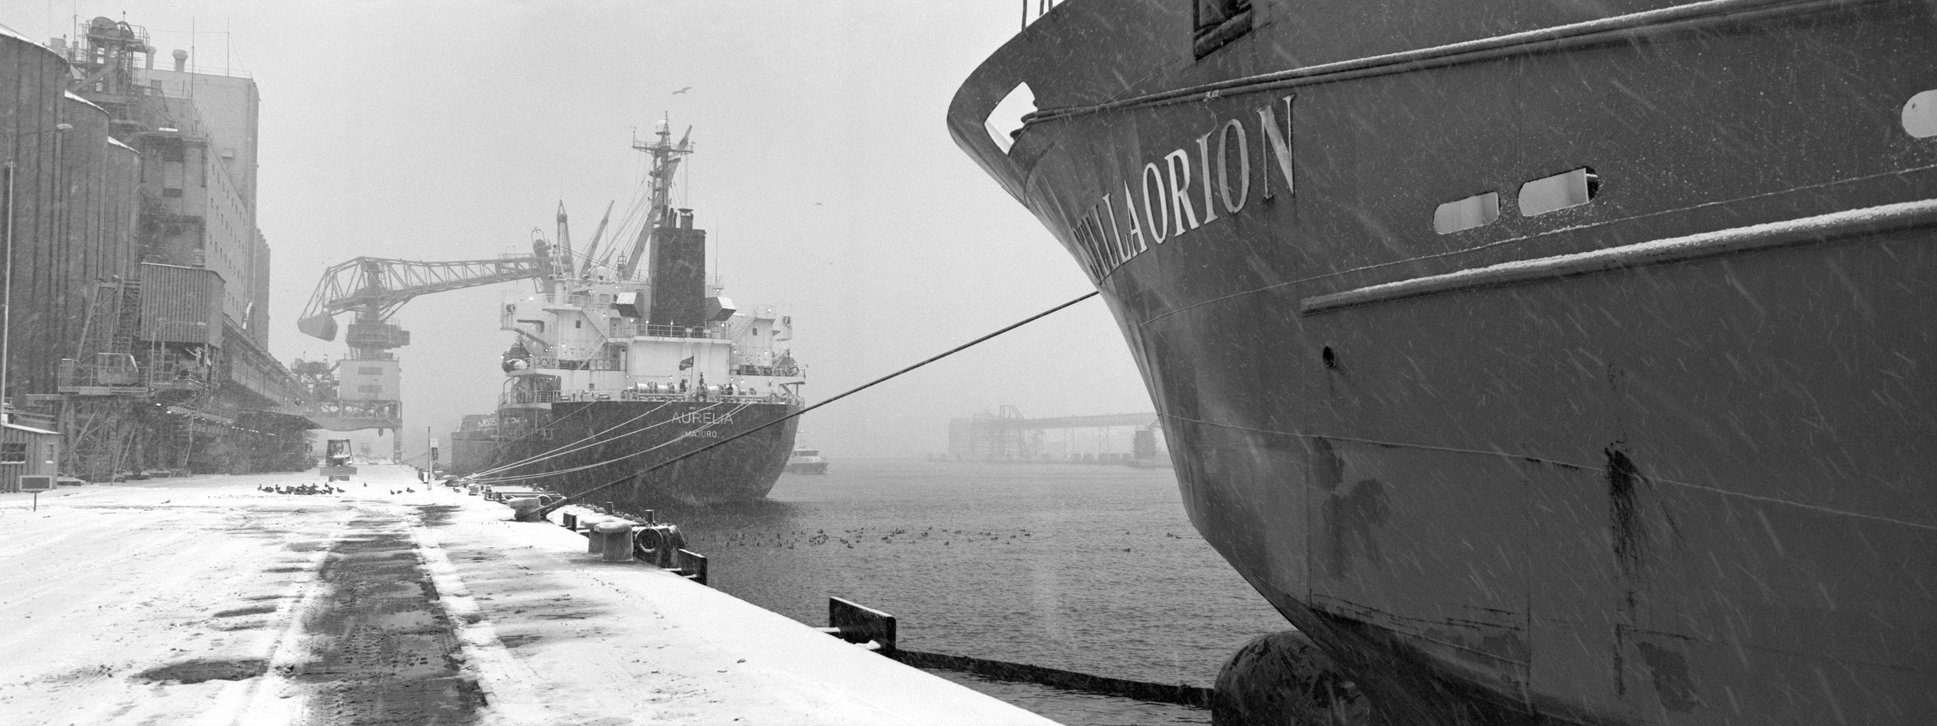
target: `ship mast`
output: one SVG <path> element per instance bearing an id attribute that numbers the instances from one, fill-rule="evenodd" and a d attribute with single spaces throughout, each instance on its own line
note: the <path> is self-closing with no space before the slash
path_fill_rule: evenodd
<path id="1" fill-rule="evenodd" d="M 656 257 L 662 236 L 662 230 L 670 226 L 670 193 L 673 177 L 682 158 L 694 151 L 690 139 L 690 125 L 677 144 L 670 142 L 669 120 L 663 119 L 657 125 L 657 142 L 645 144 L 635 140 L 631 146 L 652 156 L 652 166 L 649 174 L 650 184 L 650 208 L 647 220 L 628 256 L 623 259 L 619 272 L 619 279 L 634 279 L 642 260 L 650 256 Z"/>

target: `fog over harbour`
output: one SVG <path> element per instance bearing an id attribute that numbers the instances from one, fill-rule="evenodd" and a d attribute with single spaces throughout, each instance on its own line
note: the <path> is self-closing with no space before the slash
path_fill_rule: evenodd
<path id="1" fill-rule="evenodd" d="M 638 192 L 646 158 L 628 147 L 666 116 L 677 134 L 690 125 L 697 152 L 686 160 L 675 197 L 709 233 L 711 269 L 738 305 L 780 304 L 794 322 L 793 354 L 807 366 L 810 404 L 1091 290 L 1083 273 L 1037 222 L 954 147 L 942 125 L 945 108 L 960 79 L 1018 29 L 1011 4 L 959 1 L 918 3 L 591 2 L 562 5 L 503 2 L 180 2 L 128 9 L 125 21 L 146 27 L 162 65 L 174 49 L 190 50 L 197 71 L 248 73 L 261 90 L 259 224 L 272 249 L 271 350 L 280 359 L 340 359 L 346 347 L 298 334 L 294 324 L 325 268 L 360 255 L 439 262 L 528 253 L 534 228 L 551 240 L 560 200 L 581 246 L 615 198 L 614 226 Z M 837 457 L 917 455 L 945 450 L 947 420 L 1014 404 L 1027 416 L 1146 412 L 1151 406 L 1120 335 L 1100 300 L 1091 300 L 939 363 L 806 415 L 800 439 Z M 533 290 L 528 282 L 420 296 L 393 317 L 413 338 L 401 350 L 406 454 L 423 452 L 427 428 L 443 439 L 465 414 L 490 412 L 504 378 L 497 364 L 512 335 L 497 329 L 497 308 L 505 296 Z M 118 8 L 52 3 L 8 16 L 29 37 L 73 36 L 72 16 L 124 18 Z"/>

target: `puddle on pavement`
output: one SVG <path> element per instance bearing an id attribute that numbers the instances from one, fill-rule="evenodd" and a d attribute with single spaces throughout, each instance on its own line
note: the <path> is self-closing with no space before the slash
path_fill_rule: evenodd
<path id="1" fill-rule="evenodd" d="M 418 507 L 421 514 L 423 525 L 427 527 L 439 527 L 448 524 L 451 518 L 451 513 L 458 509 L 458 505 L 422 505 Z"/>
<path id="2" fill-rule="evenodd" d="M 232 660 L 194 660 L 152 668 L 136 674 L 132 678 L 159 683 L 193 684 L 214 680 L 238 681 L 261 676 L 267 669 L 267 661 L 259 659 L 236 659 Z"/>
<path id="3" fill-rule="evenodd" d="M 225 618 L 252 615 L 258 615 L 272 613 L 279 609 L 274 605 L 260 605 L 226 610 L 215 612 L 211 617 L 220 618 Z"/>

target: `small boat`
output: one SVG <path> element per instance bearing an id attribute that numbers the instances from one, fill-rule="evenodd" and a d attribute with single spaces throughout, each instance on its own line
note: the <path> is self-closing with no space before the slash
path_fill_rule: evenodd
<path id="1" fill-rule="evenodd" d="M 784 467 L 784 471 L 788 473 L 817 474 L 825 474 L 827 469 L 827 462 L 822 458 L 818 449 L 798 447 L 793 450 Z"/>

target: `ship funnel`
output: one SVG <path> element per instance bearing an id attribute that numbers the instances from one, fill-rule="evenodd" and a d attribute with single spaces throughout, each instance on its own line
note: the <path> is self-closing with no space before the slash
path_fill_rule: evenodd
<path id="1" fill-rule="evenodd" d="M 188 58 L 188 54 L 187 50 L 175 49 L 172 54 L 174 61 L 174 68 L 175 72 L 185 72 L 186 68 L 186 62 Z"/>

